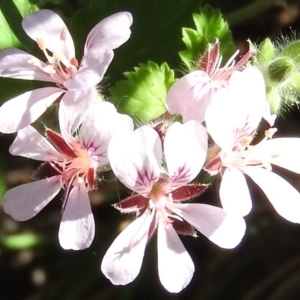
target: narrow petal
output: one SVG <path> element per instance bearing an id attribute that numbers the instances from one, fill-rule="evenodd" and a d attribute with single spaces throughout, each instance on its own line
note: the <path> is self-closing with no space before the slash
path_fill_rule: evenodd
<path id="1" fill-rule="evenodd" d="M 245 177 L 242 172 L 236 169 L 231 169 L 227 168 L 222 176 L 222 179 L 219 192 L 222 206 L 226 213 L 233 214 L 240 216 L 244 216 L 248 215 L 252 208 L 252 202 L 247 183 Z"/>
<path id="2" fill-rule="evenodd" d="M 298 191 L 291 185 L 285 180 L 278 175 L 270 171 L 257 167 L 247 167 L 244 171 L 263 191 L 279 215 L 291 222 L 296 223 L 300 223 L 300 195 Z"/>
<path id="3" fill-rule="evenodd" d="M 164 148 L 165 158 L 170 178 L 170 186 L 174 189 L 188 183 L 198 175 L 205 161 L 207 150 L 207 135 L 201 123 L 194 121 L 190 121 L 184 124 L 181 124 L 177 122 L 172 124 L 167 131 L 164 142 Z"/>
<path id="4" fill-rule="evenodd" d="M 245 233 L 246 227 L 245 222 L 243 218 L 235 215 L 227 215 L 223 209 L 209 205 L 203 204 L 177 204 L 173 203 L 170 209 L 187 221 L 190 224 L 214 243 L 220 247 L 229 249 L 234 248 L 239 244 Z"/>
<path id="5" fill-rule="evenodd" d="M 122 231 L 114 241 L 107 251 L 103 258 L 101 265 L 101 270 L 106 277 L 115 285 L 125 285 L 133 281 L 138 275 L 140 271 L 148 238 L 148 232 L 152 217 L 147 212 L 135 220 Z"/>
<path id="6" fill-rule="evenodd" d="M 17 135 L 14 141 L 10 147 L 9 151 L 12 155 L 21 156 L 37 160 L 43 161 L 47 161 L 54 160 L 60 157 L 63 158 L 61 154 L 49 143 L 47 139 L 40 134 L 33 126 L 28 126 L 23 129 L 19 130 Z"/>
<path id="7" fill-rule="evenodd" d="M 75 53 L 73 41 L 68 29 L 66 25 L 60 17 L 54 12 L 50 10 L 43 9 L 28 15 L 24 17 L 22 22 L 22 26 L 24 30 L 27 34 L 29 36 L 39 44 L 43 43 L 45 47 L 53 53 L 57 54 L 62 53 L 68 61 L 75 57 Z"/>
<path id="8" fill-rule="evenodd" d="M 190 120 L 195 120 L 203 123 L 207 106 L 210 104 L 212 97 L 217 89 L 216 85 L 212 82 L 209 76 L 203 71 L 198 70 L 190 73 L 184 76 L 175 83 L 170 89 L 168 93 L 166 98 L 166 102 L 168 110 L 171 114 L 180 114 L 183 118 L 183 122 L 186 122 Z"/>
<path id="9" fill-rule="evenodd" d="M 2 77 L 19 79 L 36 80 L 52 82 L 56 82 L 50 75 L 42 69 L 47 67 L 47 64 L 41 61 L 35 57 L 21 50 L 14 48 L 7 48 L 0 52 L 0 76 Z"/>
<path id="10" fill-rule="evenodd" d="M 89 110 L 94 100 L 95 100 L 96 92 L 94 89 L 88 89 L 85 91 L 66 91 L 65 95 L 61 100 L 59 107 L 59 122 L 61 134 L 66 141 L 70 140 L 73 133 L 78 129 L 80 125 L 86 117 Z"/>
<path id="11" fill-rule="evenodd" d="M 131 196 L 130 196 L 127 198 L 120 201 L 114 205 L 115 208 L 119 210 L 123 213 L 131 213 L 135 212 L 137 213 L 146 209 L 149 200 L 146 198 L 138 194 L 136 194 Z"/>
<path id="12" fill-rule="evenodd" d="M 100 48 L 97 50 L 92 50 L 86 53 L 82 60 L 79 68 L 77 72 L 71 77 L 64 82 L 64 86 L 70 90 L 82 90 L 96 86 L 102 79 L 107 69 L 113 58 L 114 52 L 110 49 Z"/>
<path id="13" fill-rule="evenodd" d="M 146 197 L 147 197 L 154 183 L 156 183 L 159 177 L 162 160 L 162 148 L 161 141 L 156 131 L 148 126 L 143 126 L 132 132 L 124 132 L 123 134 L 119 134 L 112 138 L 108 151 L 108 155 L 112 169 L 122 183 L 132 190 Z"/>
<path id="14" fill-rule="evenodd" d="M 300 138 L 274 138 L 269 140 L 268 140 L 258 144 L 255 148 L 258 156 L 264 161 L 264 160 L 268 163 L 274 164 L 278 166 L 299 174 L 300 172 Z"/>
<path id="15" fill-rule="evenodd" d="M 171 224 L 166 225 L 161 221 L 159 221 L 158 226 L 157 244 L 158 250 L 158 272 L 160 280 L 165 289 L 172 293 L 177 293 L 184 289 L 190 282 L 192 278 L 194 271 L 194 265 L 192 260 Z"/>
<path id="16" fill-rule="evenodd" d="M 188 200 L 196 197 L 203 193 L 208 187 L 208 185 L 206 184 L 188 184 L 180 187 L 173 191 L 172 192 L 172 197 L 173 201 L 175 201 L 179 202 Z"/>
<path id="17" fill-rule="evenodd" d="M 91 244 L 94 238 L 95 232 L 95 227 L 93 214 L 92 214 L 90 202 L 85 184 L 81 183 L 74 186 L 71 190 L 65 207 L 60 225 L 59 232 L 59 239 L 61 247 L 65 249 L 80 250 L 88 248 Z"/>
<path id="18" fill-rule="evenodd" d="M 103 48 L 112 49 L 118 48 L 120 46 L 128 40 L 131 34 L 130 27 L 132 23 L 132 15 L 128 12 L 119 12 L 108 17 L 104 19 L 100 22 L 92 29 L 87 38 L 85 46 L 85 52 L 93 50 L 98 50 L 103 47 Z"/>
<path id="19" fill-rule="evenodd" d="M 32 123 L 38 119 L 46 110 L 64 91 L 58 88 L 52 88 L 42 88 L 27 92 L 10 100 L 3 104 L 0 108 L 0 131 L 4 133 L 12 133 L 24 128 Z"/>
<path id="20" fill-rule="evenodd" d="M 3 208 L 6 213 L 10 215 L 14 219 L 18 221 L 25 221 L 32 218 L 38 213 L 57 195 L 61 188 L 61 176 L 55 176 L 49 178 L 25 184 L 18 186 L 7 191 L 3 197 Z"/>
<path id="21" fill-rule="evenodd" d="M 90 109 L 87 116 L 83 121 L 82 125 L 80 129 L 79 138 L 82 145 L 84 145 L 90 154 L 92 160 L 94 160 L 97 167 L 103 166 L 109 162 L 107 154 L 108 146 L 112 137 L 117 133 L 120 134 L 121 132 L 132 131 L 134 127 L 132 119 L 126 115 L 119 114 L 113 104 L 108 102 L 98 102 Z"/>

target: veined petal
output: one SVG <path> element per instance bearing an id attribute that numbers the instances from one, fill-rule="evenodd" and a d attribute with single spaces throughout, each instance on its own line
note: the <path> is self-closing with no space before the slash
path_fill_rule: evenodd
<path id="1" fill-rule="evenodd" d="M 47 64 L 41 61 L 37 58 L 21 50 L 14 48 L 7 48 L 0 52 L 0 76 L 2 77 L 19 79 L 36 80 L 52 82 L 57 82 L 49 74 L 42 69 L 47 67 Z"/>
<path id="2" fill-rule="evenodd" d="M 204 120 L 205 112 L 208 105 L 210 104 L 212 97 L 217 89 L 217 87 L 211 80 L 207 73 L 203 71 L 198 70 L 188 74 L 184 76 L 175 83 L 173 85 L 168 92 L 166 98 L 166 102 L 168 110 L 171 114 L 180 114 L 183 118 L 183 122 L 186 122 L 190 120 L 196 120 L 202 123 Z"/>
<path id="3" fill-rule="evenodd" d="M 133 281 L 139 274 L 143 259 L 145 249 L 148 239 L 148 233 L 151 221 L 153 217 L 146 212 L 140 217 L 135 220 L 122 231 L 114 241 L 107 251 L 103 258 L 101 265 L 101 270 L 106 277 L 115 285 L 125 285 Z"/>
<path id="4" fill-rule="evenodd" d="M 158 226 L 157 242 L 158 256 L 158 272 L 160 280 L 165 289 L 172 293 L 177 293 L 184 289 L 190 282 L 192 278 L 194 271 L 194 265 L 192 260 L 171 224 L 166 225 L 161 221 L 159 221 Z"/>
<path id="5" fill-rule="evenodd" d="M 62 154 L 55 149 L 48 141 L 48 140 L 39 133 L 33 126 L 28 126 L 23 129 L 19 130 L 17 135 L 14 141 L 10 147 L 9 151 L 12 155 L 21 156 L 37 160 L 44 161 L 48 161 L 53 160 L 57 158 L 62 157 Z"/>
<path id="6" fill-rule="evenodd" d="M 73 41 L 68 29 L 66 25 L 60 17 L 60 16 L 51 10 L 43 9 L 28 15 L 24 17 L 22 22 L 22 26 L 24 30 L 27 34 L 29 36 L 39 44 L 43 43 L 45 48 L 49 50 L 53 53 L 58 54 L 62 53 L 68 61 L 75 57 L 75 51 Z"/>
<path id="7" fill-rule="evenodd" d="M 64 86 L 70 90 L 83 90 L 95 86 L 102 80 L 105 73 L 107 69 L 113 58 L 114 54 L 112 50 L 103 47 L 101 48 L 89 51 L 86 53 L 82 60 L 79 68 L 77 72 L 71 77 L 64 82 Z"/>
<path id="8" fill-rule="evenodd" d="M 132 131 L 134 127 L 132 119 L 126 115 L 119 114 L 113 104 L 108 102 L 98 102 L 93 105 L 89 112 L 87 116 L 83 121 L 79 134 L 79 138 L 82 145 L 84 145 L 90 154 L 92 160 L 94 160 L 97 167 L 103 166 L 109 162 L 107 154 L 108 146 L 110 141 L 114 134 L 120 134 L 121 132 Z"/>
<path id="9" fill-rule="evenodd" d="M 93 89 L 88 89 L 84 91 L 66 91 L 64 96 L 61 100 L 59 107 L 59 112 L 58 114 L 61 134 L 66 141 L 70 141 L 73 133 L 75 132 L 86 117 L 89 109 L 90 109 L 95 99 L 96 91 Z"/>
<path id="10" fill-rule="evenodd" d="M 119 12 L 108 17 L 104 19 L 95 26 L 90 32 L 87 38 L 85 46 L 85 52 L 93 50 L 97 50 L 97 51 L 101 48 L 114 49 L 119 47 L 129 39 L 131 33 L 130 29 L 129 29 L 132 23 L 132 15 L 128 12 Z"/>
<path id="11" fill-rule="evenodd" d="M 273 138 L 260 143 L 254 147 L 255 153 L 257 152 L 258 157 L 267 162 L 289 170 L 296 173 L 300 173 L 300 138 Z"/>
<path id="12" fill-rule="evenodd" d="M 234 145 L 247 137 L 255 131 L 265 112 L 265 84 L 261 73 L 258 69 L 250 67 L 241 72 L 237 71 L 233 72 L 229 83 L 229 87 L 219 89 L 214 96 L 210 106 L 206 109 L 205 120 L 208 131 L 216 143 L 224 150 L 231 150 Z"/>
<path id="13" fill-rule="evenodd" d="M 218 207 L 213 206 L 205 204 L 177 204 L 173 203 L 169 208 L 173 211 L 180 216 L 210 240 L 220 247 L 229 249 L 234 248 L 239 244 L 244 235 L 246 229 L 246 225 L 244 220 L 242 217 L 234 215 L 227 215 L 224 210 Z"/>
<path id="14" fill-rule="evenodd" d="M 6 213 L 10 215 L 14 219 L 18 221 L 25 221 L 32 218 L 38 213 L 57 195 L 61 188 L 61 176 L 54 176 L 49 178 L 25 184 L 18 186 L 7 191 L 3 197 L 3 208 Z"/>
<path id="15" fill-rule="evenodd" d="M 207 135 L 201 123 L 196 121 L 190 121 L 184 124 L 181 124 L 177 122 L 173 123 L 169 128 L 166 134 L 164 142 L 164 148 L 165 158 L 170 179 L 169 178 L 170 184 L 169 182 L 170 191 L 176 188 L 186 184 L 193 180 L 199 173 L 205 161 L 207 150 Z"/>
<path id="16" fill-rule="evenodd" d="M 65 207 L 60 225 L 59 232 L 59 237 L 60 245 L 65 249 L 80 250 L 88 248 L 91 244 L 94 238 L 95 232 L 95 225 L 87 190 L 84 183 L 81 183 L 74 186 L 71 190 Z"/>
<path id="17" fill-rule="evenodd" d="M 4 133 L 12 133 L 24 128 L 32 123 L 38 119 L 46 110 L 60 95 L 64 93 L 64 90 L 57 88 L 52 88 L 42 88 L 27 92 L 8 101 L 3 104 L 0 108 L 0 131 Z"/>
<path id="18" fill-rule="evenodd" d="M 248 186 L 245 177 L 242 172 L 234 168 L 230 169 L 231 168 L 227 168 L 222 176 L 222 179 L 219 192 L 222 206 L 226 213 L 233 214 L 240 216 L 244 216 L 248 215 L 252 208 L 252 203 L 251 198 Z"/>
<path id="19" fill-rule="evenodd" d="M 108 148 L 108 155 L 112 169 L 122 183 L 132 190 L 146 197 L 147 197 L 154 183 L 156 183 L 159 177 L 162 159 L 162 147 L 160 138 L 155 130 L 148 126 L 143 126 L 132 132 L 124 132 L 113 137 Z"/>
<path id="20" fill-rule="evenodd" d="M 284 179 L 278 175 L 272 172 L 262 168 L 256 167 L 246 167 L 244 171 L 262 190 L 265 194 L 279 215 L 291 222 L 296 223 L 300 223 L 300 195 L 298 191 Z"/>

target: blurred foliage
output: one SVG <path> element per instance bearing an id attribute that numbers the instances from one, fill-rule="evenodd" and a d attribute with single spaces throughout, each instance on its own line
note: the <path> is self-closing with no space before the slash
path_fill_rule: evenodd
<path id="1" fill-rule="evenodd" d="M 21 25 L 22 17 L 39 9 L 38 7 L 32 4 L 26 0 L 1 0 L 0 3 L 0 50 L 9 47 L 18 47 L 22 46 L 31 51 L 33 47 L 33 43 L 23 30 Z"/>
<path id="2" fill-rule="evenodd" d="M 202 236 L 196 239 L 187 237 L 182 239 L 195 264 L 196 268 L 192 282 L 185 290 L 178 294 L 168 294 L 160 284 L 157 274 L 156 241 L 154 236 L 147 247 L 141 272 L 134 282 L 126 286 L 114 286 L 100 272 L 100 262 L 107 249 L 120 230 L 130 221 L 130 216 L 123 216 L 110 205 L 127 195 L 127 190 L 113 179 L 102 180 L 99 191 L 91 193 L 91 199 L 96 225 L 96 237 L 91 247 L 83 251 L 65 251 L 60 248 L 57 236 L 61 213 L 61 201 L 59 196 L 34 218 L 25 222 L 15 222 L 1 211 L 0 222 L 0 299 L 55 300 L 136 299 L 143 300 L 170 299 L 233 300 L 237 299 L 251 300 L 298 299 L 300 294 L 299 287 L 300 271 L 300 230 L 299 225 L 289 223 L 279 217 L 260 191 L 251 186 L 254 208 L 247 220 L 248 228 L 244 240 L 236 249 L 226 250 L 218 248 Z M 261 7 L 262 1 L 233 0 L 229 1 L 213 0 L 209 1 L 189 0 L 53 0 L 33 0 L 25 3 L 39 7 L 53 9 L 60 14 L 68 26 L 75 41 L 77 59 L 82 57 L 86 37 L 89 31 L 103 18 L 113 13 L 124 10 L 130 11 L 133 15 L 134 20 L 131 39 L 115 51 L 115 57 L 101 86 L 104 94 L 109 95 L 109 88 L 124 84 L 132 75 L 136 81 L 138 72 L 148 72 L 148 61 L 154 61 L 159 67 L 149 66 L 151 70 L 162 71 L 159 76 L 169 76 L 170 84 L 173 79 L 171 70 L 175 70 L 175 77 L 179 77 L 184 68 L 178 54 L 184 47 L 182 40 L 182 28 L 194 28 L 192 14 L 199 13 L 199 8 L 202 2 L 207 2 L 221 11 L 229 20 L 234 20 L 234 27 L 230 27 L 235 42 L 242 52 L 247 49 L 246 39 L 250 37 L 255 42 L 262 38 L 290 30 L 289 27 L 297 28 L 300 20 L 300 6 L 298 1 L 285 1 L 286 7 L 278 6 L 278 1 L 264 1 L 265 6 Z M 14 135 L 0 135 L 0 195 L 4 189 L 28 182 L 39 163 L 30 160 L 9 155 L 8 150 Z M 0 103 L 23 92 L 41 86 L 41 83 L 0 78 Z M 294 136 L 300 136 L 300 115 L 296 109 L 289 112 L 288 118 L 278 120 L 279 133 Z M 219 205 L 217 189 L 212 186 L 197 201 Z M 284 177 L 288 179 L 296 188 L 300 188 L 298 177 L 282 171 Z M 44 60 L 40 50 L 35 46 L 32 53 Z M 51 123 L 53 114 L 46 113 L 44 120 Z M 1 34 L 9 32 L 0 23 Z M 254 11 L 253 2 L 260 2 Z M 111 90 L 112 96 L 117 97 L 118 93 Z M 14 20 L 20 28 L 19 17 Z M 0 8 L 7 1 L 0 0 Z M 170 70 L 162 63 L 168 62 Z"/>

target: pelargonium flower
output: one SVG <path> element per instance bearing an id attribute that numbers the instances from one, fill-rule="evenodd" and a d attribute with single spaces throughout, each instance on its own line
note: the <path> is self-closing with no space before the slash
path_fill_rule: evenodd
<path id="1" fill-rule="evenodd" d="M 24 221 L 33 217 L 41 210 L 57 195 L 60 190 L 64 188 L 63 207 L 63 213 L 59 231 L 59 240 L 62 248 L 76 250 L 88 248 L 93 240 L 95 227 L 89 199 L 87 192 L 95 188 L 97 168 L 102 167 L 108 164 L 107 148 L 112 136 L 117 132 L 122 132 L 133 129 L 133 124 L 130 117 L 117 113 L 115 108 L 110 102 L 101 102 L 93 105 L 85 119 L 78 130 L 78 134 L 72 135 L 66 130 L 61 130 L 62 135 L 46 128 L 47 140 L 31 126 L 25 127 L 19 131 L 16 138 L 10 148 L 10 154 L 21 156 L 47 162 L 40 167 L 43 174 L 49 169 L 53 170 L 43 179 L 18 186 L 7 191 L 3 198 L 3 210 L 18 221 Z"/>
<path id="2" fill-rule="evenodd" d="M 233 248 L 239 243 L 245 232 L 245 221 L 240 217 L 226 215 L 223 209 L 209 205 L 203 204 L 179 203 L 191 198 L 203 191 L 206 187 L 195 184 L 189 184 L 199 173 L 205 160 L 207 147 L 207 138 L 205 130 L 199 122 L 191 121 L 184 124 L 174 123 L 168 129 L 165 136 L 163 146 L 157 132 L 150 127 L 144 126 L 122 136 L 116 136 L 112 139 L 108 152 L 111 166 L 115 174 L 125 186 L 138 193 L 116 204 L 116 208 L 125 213 L 134 212 L 138 217 L 127 227 L 118 236 L 107 251 L 101 265 L 102 272 L 116 285 L 124 285 L 133 281 L 139 273 L 141 267 L 145 249 L 147 243 L 157 228 L 158 272 L 161 283 L 169 292 L 179 292 L 189 284 L 194 272 L 194 264 L 178 236 L 178 233 L 196 236 L 196 229 L 217 245 L 224 248 Z M 161 168 L 164 161 L 166 166 Z M 123 148 L 121 152 L 117 149 Z"/>
<path id="3" fill-rule="evenodd" d="M 250 145 L 256 133 L 262 118 L 268 114 L 270 123 L 274 123 L 274 117 L 270 113 L 266 114 L 265 97 L 265 85 L 261 74 L 256 68 L 250 68 L 240 72 L 235 72 L 230 80 L 228 88 L 220 89 L 215 95 L 210 106 L 206 110 L 205 120 L 208 132 L 216 145 L 208 151 L 214 152 L 213 157 L 205 167 L 211 173 L 221 172 L 222 178 L 219 192 L 222 205 L 226 212 L 243 216 L 247 215 L 253 206 L 244 174 L 248 175 L 262 190 L 280 215 L 291 222 L 300 223 L 300 195 L 298 191 L 280 176 L 272 172 L 271 163 L 300 174 L 300 163 L 299 159 L 300 147 L 300 138 L 271 138 L 277 129 L 271 128 L 265 132 L 265 137 L 257 145 Z"/>
<path id="4" fill-rule="evenodd" d="M 170 89 L 167 94 L 166 103 L 168 111 L 172 114 L 180 114 L 184 123 L 190 120 L 196 120 L 200 122 L 204 121 L 206 107 L 210 104 L 213 96 L 219 88 L 227 85 L 230 77 L 233 72 L 241 68 L 251 57 L 255 51 L 255 48 L 250 43 L 250 49 L 235 65 L 234 61 L 239 51 L 234 54 L 223 67 L 220 67 L 222 61 L 222 57 L 219 52 L 219 41 L 212 45 L 209 44 L 208 49 L 198 63 L 197 70 L 193 71 L 179 79 Z"/>
<path id="5" fill-rule="evenodd" d="M 30 91 L 11 99 L 0 107 L 0 131 L 4 133 L 16 132 L 37 120 L 48 107 L 61 97 L 61 101 L 78 103 L 82 101 L 86 104 L 80 114 L 86 114 L 88 108 L 98 96 L 95 87 L 102 79 L 114 55 L 113 50 L 127 41 L 130 36 L 130 27 L 132 23 L 132 15 L 127 12 L 120 12 L 105 18 L 92 29 L 87 38 L 81 63 L 76 59 L 73 41 L 68 29 L 62 19 L 55 12 L 48 10 L 41 10 L 26 16 L 22 22 L 23 30 L 38 44 L 39 48 L 43 51 L 47 61 L 45 62 L 21 50 L 14 48 L 9 48 L 0 52 L 0 76 L 10 78 L 45 81 L 55 83 L 58 87 L 46 87 Z"/>

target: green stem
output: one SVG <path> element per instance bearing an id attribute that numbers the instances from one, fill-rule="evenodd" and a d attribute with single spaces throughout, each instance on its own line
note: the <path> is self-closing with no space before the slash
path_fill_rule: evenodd
<path id="1" fill-rule="evenodd" d="M 258 0 L 254 2 L 247 6 L 237 10 L 227 16 L 226 18 L 231 27 L 232 26 L 233 26 L 243 22 L 263 12 L 268 10 L 273 7 L 277 6 L 286 7 L 287 4 L 285 0 Z"/>

